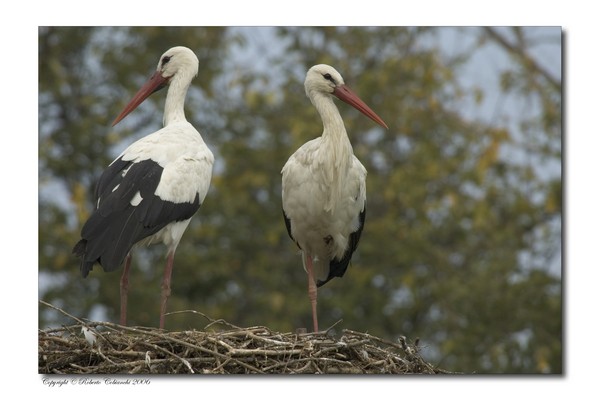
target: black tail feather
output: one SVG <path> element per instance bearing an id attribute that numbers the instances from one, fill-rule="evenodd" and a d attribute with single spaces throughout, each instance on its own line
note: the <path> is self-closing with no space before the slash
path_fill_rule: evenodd
<path id="1" fill-rule="evenodd" d="M 81 239 L 74 247 L 72 253 L 78 257 L 82 259 L 80 266 L 80 270 L 83 277 L 85 278 L 93 268 L 95 261 L 89 262 L 91 261 L 86 261 L 85 257 L 87 245 L 87 239 Z"/>

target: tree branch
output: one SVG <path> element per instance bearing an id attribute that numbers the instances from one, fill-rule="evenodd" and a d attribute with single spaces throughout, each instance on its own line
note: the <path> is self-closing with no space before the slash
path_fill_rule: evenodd
<path id="1" fill-rule="evenodd" d="M 490 38 L 511 54 L 521 61 L 521 62 L 527 69 L 535 71 L 545 78 L 548 83 L 554 87 L 558 91 L 562 90 L 560 81 L 556 79 L 546 70 L 541 66 L 520 47 L 512 44 L 504 37 L 491 27 L 483 27 L 483 29 L 487 34 L 489 38 Z"/>

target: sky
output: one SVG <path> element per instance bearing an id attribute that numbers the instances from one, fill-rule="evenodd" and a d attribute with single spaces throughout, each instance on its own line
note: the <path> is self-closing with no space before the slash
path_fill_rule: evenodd
<path id="1" fill-rule="evenodd" d="M 177 391 L 191 396 L 232 394 L 243 395 L 245 399 L 328 397 L 362 398 L 390 390 L 405 396 L 472 399 L 504 399 L 508 396 L 555 399 L 573 396 L 574 390 L 596 391 L 595 362 L 599 357 L 594 316 L 598 300 L 598 239 L 597 186 L 599 136 L 596 130 L 599 85 L 597 39 L 600 35 L 596 12 L 591 9 L 592 2 L 576 3 L 507 0 L 493 3 L 461 0 L 396 3 L 376 0 L 356 4 L 338 1 L 304 1 L 283 8 L 281 2 L 193 2 L 194 12 L 181 12 L 191 4 L 172 0 L 167 3 L 149 1 L 131 4 L 109 0 L 96 4 L 57 0 L 31 5 L 25 1 L 12 4 L 10 13 L 5 13 L 3 44 L 3 95 L 17 111 L 4 115 L 6 147 L 2 159 L 4 235 L 13 238 L 10 252 L 4 268 L 11 273 L 5 279 L 2 294 L 5 321 L 24 321 L 11 329 L 3 329 L 4 343 L 13 345 L 4 354 L 3 375 L 8 374 L 8 366 L 13 372 L 5 382 L 6 387 L 48 398 L 105 398 L 107 394 L 134 394 L 140 398 L 159 394 L 172 396 L 171 379 L 155 379 L 150 386 L 121 388 L 104 387 L 96 391 L 82 385 L 72 385 L 52 389 L 43 384 L 35 366 L 37 318 L 37 254 L 31 237 L 37 230 L 37 144 L 33 132 L 37 132 L 37 62 L 37 26 L 42 25 L 342 25 L 541 25 L 563 26 L 565 34 L 565 127 L 564 138 L 565 205 L 565 256 L 566 377 L 530 379 L 525 378 L 403 379 L 209 379 L 194 380 L 177 378 Z"/>

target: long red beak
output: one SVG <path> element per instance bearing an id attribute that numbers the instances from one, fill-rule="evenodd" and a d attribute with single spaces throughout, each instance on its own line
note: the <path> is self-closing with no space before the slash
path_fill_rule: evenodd
<path id="1" fill-rule="evenodd" d="M 345 85 L 334 88 L 333 94 L 341 100 L 349 104 L 374 121 L 380 125 L 388 129 L 388 127 L 382 119 L 368 106 L 348 87 Z"/>
<path id="2" fill-rule="evenodd" d="M 123 119 L 131 112 L 137 107 L 148 97 L 153 93 L 165 87 L 168 83 L 169 77 L 166 78 L 161 75 L 160 71 L 156 71 L 152 76 L 139 90 L 115 120 L 113 121 L 112 126 L 114 126 Z"/>

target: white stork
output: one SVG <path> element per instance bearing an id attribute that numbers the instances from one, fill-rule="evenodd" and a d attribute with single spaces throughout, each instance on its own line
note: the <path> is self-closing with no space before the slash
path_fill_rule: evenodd
<path id="1" fill-rule="evenodd" d="M 335 277 L 342 277 L 358 244 L 365 220 L 366 188 L 366 169 L 354 155 L 343 121 L 335 104 L 332 95 L 351 105 L 383 127 L 387 128 L 385 122 L 366 105 L 358 96 L 345 85 L 342 76 L 331 66 L 320 64 L 308 69 L 305 81 L 305 92 L 320 115 L 324 126 L 323 135 L 304 144 L 289 159 L 282 169 L 282 199 L 284 219 L 288 233 L 302 251 L 303 266 L 308 276 L 308 293 L 311 304 L 314 332 L 318 331 L 317 307 L 317 289 Z"/>
<path id="2" fill-rule="evenodd" d="M 160 329 L 164 328 L 164 318 L 167 300 L 170 294 L 170 284 L 175 251 L 185 230 L 206 196 L 210 183 L 214 158 L 198 131 L 186 120 L 184 113 L 184 103 L 187 91 L 193 78 L 197 75 L 199 62 L 194 52 L 185 47 L 172 47 L 161 56 L 156 71 L 137 93 L 115 120 L 113 126 L 124 118 L 154 92 L 168 86 L 163 122 L 163 128 L 137 141 L 124 150 L 108 167 L 101 176 L 95 190 L 95 210 L 82 228 L 81 239 L 74 247 L 73 253 L 82 258 L 80 268 L 83 278 L 87 276 L 96 262 L 106 271 L 115 271 L 126 260 L 120 286 L 121 307 L 120 314 L 120 324 L 126 324 L 128 281 L 132 246 L 162 242 L 167 248 L 167 260 L 161 287 Z"/>

